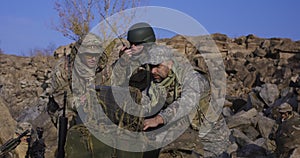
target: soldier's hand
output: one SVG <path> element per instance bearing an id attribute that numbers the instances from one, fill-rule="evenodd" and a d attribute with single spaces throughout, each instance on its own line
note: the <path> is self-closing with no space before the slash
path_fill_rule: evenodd
<path id="1" fill-rule="evenodd" d="M 122 53 L 119 54 L 124 54 L 124 53 L 128 55 L 130 57 L 139 55 L 142 51 L 144 47 L 143 45 L 140 45 L 136 46 L 134 45 L 130 47 L 124 46 L 122 47 L 121 50 Z"/>
<path id="2" fill-rule="evenodd" d="M 127 46 L 123 46 L 120 50 L 119 57 L 123 56 L 125 53 L 128 55 L 128 50 L 131 49 Z"/>
<path id="3" fill-rule="evenodd" d="M 128 48 L 124 46 L 121 50 L 123 50 L 124 54 L 125 53 L 130 57 L 131 57 L 133 53 L 132 49 Z M 125 47 L 125 48 L 124 49 L 124 47 Z"/>
<path id="4" fill-rule="evenodd" d="M 146 130 L 150 127 L 157 127 L 159 125 L 164 123 L 163 118 L 159 115 L 155 116 L 154 118 L 146 119 L 144 121 L 144 125 L 143 130 Z"/>

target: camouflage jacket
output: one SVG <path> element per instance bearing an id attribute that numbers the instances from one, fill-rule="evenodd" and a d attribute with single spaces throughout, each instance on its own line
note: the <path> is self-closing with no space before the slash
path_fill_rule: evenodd
<path id="1" fill-rule="evenodd" d="M 300 115 L 295 112 L 293 112 L 293 115 L 288 119 L 284 121 L 280 124 L 276 133 L 276 142 L 278 150 L 284 152 L 288 152 L 293 149 L 300 145 Z"/>
<path id="2" fill-rule="evenodd" d="M 143 62 L 143 61 L 147 60 L 148 56 L 147 52 L 149 48 L 150 48 L 157 45 L 154 44 L 145 44 L 143 49 L 142 52 L 137 55 L 130 57 L 126 54 L 124 54 L 112 65 L 113 69 L 111 77 L 111 85 L 114 86 L 129 86 L 137 88 L 141 90 L 141 91 L 145 90 L 145 88 L 149 86 L 150 80 L 150 69 L 148 65 Z"/>
<path id="3" fill-rule="evenodd" d="M 167 78 L 166 77 L 161 83 L 156 83 L 152 81 L 150 86 L 147 90 L 143 91 L 143 104 L 145 108 L 146 113 L 150 113 L 155 114 L 151 111 L 158 111 L 157 107 L 161 108 L 158 113 L 163 119 L 165 124 L 169 123 L 172 120 L 177 120 L 183 117 L 188 115 L 192 112 L 200 108 L 199 101 L 203 97 L 207 97 L 210 89 L 208 80 L 202 75 L 196 71 L 192 70 L 188 70 L 182 65 L 174 65 Z M 192 121 L 193 117 L 189 119 Z"/>
<path id="4" fill-rule="evenodd" d="M 191 111 L 199 108 L 199 100 L 209 95 L 210 87 L 209 83 L 205 76 L 195 71 L 193 67 L 182 58 L 185 58 L 181 55 L 176 56 L 174 60 L 174 64 L 172 70 L 169 74 L 169 76 L 160 83 L 155 83 L 150 80 L 150 72 L 150 68 L 147 68 L 147 63 L 151 57 L 150 57 L 149 53 L 151 49 L 160 49 L 163 51 L 172 51 L 169 49 L 153 44 L 149 45 L 145 45 L 143 50 L 138 56 L 134 56 L 134 58 L 130 58 L 125 54 L 121 57 L 119 61 L 115 64 L 112 76 L 112 84 L 118 86 L 128 86 L 134 80 L 130 80 L 136 74 L 140 77 L 139 81 L 146 84 L 147 88 L 141 89 L 139 90 L 143 90 L 143 96 L 142 103 L 144 110 L 145 115 L 150 116 L 159 113 L 163 118 L 165 123 L 168 123 L 173 118 L 177 120 L 185 115 Z M 146 65 L 143 67 L 140 65 Z"/>
<path id="5" fill-rule="evenodd" d="M 51 89 L 49 95 L 53 95 L 53 96 L 58 103 L 60 107 L 57 111 L 53 112 L 48 112 L 52 121 L 56 126 L 58 118 L 60 114 L 60 109 L 62 109 L 63 103 L 63 97 L 64 91 L 67 91 L 67 116 L 69 119 L 69 126 L 76 124 L 75 117 L 77 117 L 77 109 L 80 104 L 84 105 L 87 101 L 83 101 L 81 97 L 88 93 L 88 89 L 95 85 L 96 80 L 102 80 L 96 77 L 100 77 L 96 70 L 85 71 L 86 66 L 85 68 L 78 60 L 76 64 L 76 59 L 78 58 L 70 60 L 69 62 L 67 58 L 62 58 L 58 60 L 58 61 L 53 71 L 50 85 Z M 48 107 L 48 109 L 50 108 L 52 107 Z"/>

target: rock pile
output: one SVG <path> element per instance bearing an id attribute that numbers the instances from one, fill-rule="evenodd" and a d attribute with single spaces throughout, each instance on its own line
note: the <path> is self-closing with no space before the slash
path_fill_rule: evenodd
<path id="1" fill-rule="evenodd" d="M 228 126 L 232 131 L 232 141 L 238 147 L 235 152 L 235 156 L 240 157 L 274 157 L 276 146 L 275 141 L 269 139 L 270 132 L 275 132 L 278 126 L 278 120 L 279 114 L 276 110 L 280 104 L 287 102 L 291 104 L 294 110 L 299 112 L 300 106 L 300 82 L 299 71 L 300 65 L 297 61 L 300 57 L 300 41 L 294 42 L 289 39 L 272 38 L 268 39 L 259 38 L 253 35 L 231 39 L 225 35 L 219 34 L 214 34 L 212 36 L 224 60 L 227 82 L 225 106 L 223 110 Z M 211 46 L 204 37 L 190 37 L 176 36 L 171 39 L 166 39 L 160 42 L 166 45 L 185 53 L 192 63 L 196 61 L 194 57 L 198 54 L 204 54 L 208 51 L 207 47 Z M 204 62 L 204 59 L 198 59 L 194 65 L 202 67 L 202 70 L 208 73 L 208 64 Z"/>
<path id="2" fill-rule="evenodd" d="M 222 34 L 214 34 L 210 37 L 206 36 L 190 37 L 178 36 L 168 39 L 162 39 L 157 42 L 184 53 L 194 66 L 199 67 L 202 71 L 207 72 L 212 68 L 221 71 L 222 67 L 213 67 L 211 66 L 221 61 L 207 61 L 204 57 L 218 51 L 220 56 L 224 63 L 224 71 L 226 79 L 226 83 L 222 83 L 226 88 L 225 104 L 223 110 L 228 126 L 232 131 L 232 139 L 233 143 L 236 147 L 235 152 L 237 157 L 254 157 L 261 156 L 263 157 L 272 156 L 276 147 L 275 142 L 269 139 L 269 134 L 276 128 L 277 124 L 278 114 L 276 110 L 279 105 L 284 102 L 288 102 L 293 106 L 294 110 L 299 112 L 300 94 L 300 63 L 298 62 L 300 58 L 300 41 L 293 42 L 289 39 L 279 38 L 259 38 L 253 35 L 244 36 L 232 39 Z M 55 63 L 60 56 L 62 52 L 70 53 L 70 45 L 60 47 L 56 52 L 55 58 L 39 56 L 35 57 L 22 57 L 0 54 L 0 103 L 1 109 L 9 109 L 1 111 L 9 114 L 1 114 L 0 121 L 10 120 L 5 127 L 1 123 L 1 129 L 7 129 L 0 132 L 0 141 L 4 141 L 10 136 L 6 133 L 12 131 L 16 121 L 34 121 L 35 125 L 43 126 L 48 129 L 45 134 L 48 156 L 55 150 L 56 140 L 56 130 L 45 113 L 45 107 L 47 103 L 47 89 L 51 81 L 50 76 Z M 214 43 L 206 42 L 213 39 Z"/>
<path id="3" fill-rule="evenodd" d="M 0 140 L 2 139 L 3 143 L 13 136 L 16 125 L 16 121 L 19 122 L 25 121 L 32 122 L 35 127 L 40 126 L 46 129 L 44 133 L 49 150 L 48 155 L 51 149 L 52 153 L 55 149 L 56 141 L 56 131 L 52 125 L 50 120 L 44 109 L 47 102 L 47 97 L 43 95 L 48 83 L 53 66 L 55 62 L 53 57 L 42 56 L 30 57 L 21 57 L 12 55 L 0 54 L 0 106 L 1 110 L 0 115 L 0 129 L 1 127 L 0 136 Z"/>

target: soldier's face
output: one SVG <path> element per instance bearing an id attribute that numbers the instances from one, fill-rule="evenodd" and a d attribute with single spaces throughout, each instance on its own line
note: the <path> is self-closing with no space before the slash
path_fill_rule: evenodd
<path id="1" fill-rule="evenodd" d="M 84 54 L 84 64 L 88 66 L 90 68 L 95 68 L 97 65 L 98 59 L 98 55 L 96 54 L 97 55 L 93 54 Z"/>
<path id="2" fill-rule="evenodd" d="M 152 76 L 154 80 L 154 81 L 158 83 L 162 81 L 167 77 L 170 70 L 170 68 L 166 63 L 162 63 L 158 65 L 152 65 L 151 70 Z"/>
<path id="3" fill-rule="evenodd" d="M 138 54 L 143 50 L 144 46 L 140 44 L 131 44 L 130 49 L 132 53 L 132 55 Z"/>

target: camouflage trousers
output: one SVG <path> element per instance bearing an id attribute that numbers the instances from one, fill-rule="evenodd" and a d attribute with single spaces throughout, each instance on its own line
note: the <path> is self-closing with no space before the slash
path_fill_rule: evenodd
<path id="1" fill-rule="evenodd" d="M 159 156 L 159 158 L 167 158 L 172 157 L 177 158 L 197 158 L 201 157 L 202 154 L 203 156 L 203 145 L 202 145 L 197 131 L 192 129 L 189 127 L 190 123 L 189 119 L 187 118 L 182 118 L 180 119 L 165 126 L 168 126 L 160 133 L 155 136 L 155 140 L 156 140 L 161 143 L 162 147 Z"/>
<path id="2" fill-rule="evenodd" d="M 203 124 L 199 127 L 206 130 L 202 130 L 200 129 L 199 134 L 199 136 L 203 145 L 204 153 L 204 157 L 226 157 L 228 156 L 227 151 L 228 146 L 232 145 L 231 144 L 229 140 L 230 133 L 231 133 L 227 125 L 223 116 L 220 116 L 219 120 L 218 120 L 214 122 L 209 122 L 206 120 L 204 120 Z"/>
<path id="3" fill-rule="evenodd" d="M 227 149 L 231 144 L 229 140 L 230 131 L 226 124 L 225 120 L 221 115 L 218 121 L 212 122 L 204 121 L 199 128 L 202 128 L 198 131 L 194 129 L 190 126 L 177 138 L 166 146 L 162 147 L 159 157 L 162 158 L 167 158 L 171 157 L 176 158 L 193 158 L 208 157 L 217 158 L 215 157 L 221 158 L 230 157 L 227 153 Z M 189 124 L 189 120 L 183 119 L 175 123 L 176 125 L 171 128 L 167 131 L 169 133 L 167 137 L 164 138 L 165 140 L 168 139 L 172 140 L 177 133 L 183 130 L 179 128 L 187 127 L 183 125 Z"/>

